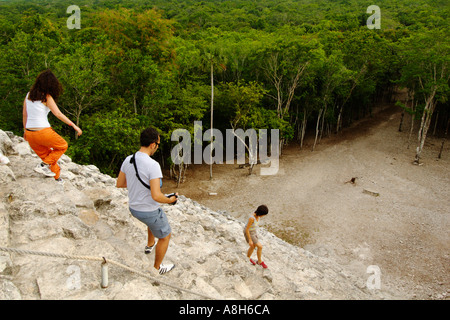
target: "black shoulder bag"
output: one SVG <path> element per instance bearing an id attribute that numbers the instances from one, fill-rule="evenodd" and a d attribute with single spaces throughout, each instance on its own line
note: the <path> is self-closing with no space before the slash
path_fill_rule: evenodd
<path id="1" fill-rule="evenodd" d="M 136 176 L 141 183 L 148 189 L 150 190 L 150 186 L 143 181 L 140 177 L 137 169 L 135 157 L 135 155 L 134 153 L 131 159 L 130 158 L 130 163 L 133 163 L 136 173 Z M 170 194 L 165 196 L 169 198 L 172 196 L 175 196 L 177 198 L 179 197 L 174 193 Z M 177 200 L 174 202 L 169 204 L 172 205 L 176 204 Z"/>
<path id="2" fill-rule="evenodd" d="M 140 177 L 137 169 L 135 157 L 135 155 L 134 153 L 131 159 L 130 158 L 130 163 L 133 163 L 136 173 L 136 176 L 141 183 L 148 189 L 150 189 L 150 186 L 143 181 Z"/>

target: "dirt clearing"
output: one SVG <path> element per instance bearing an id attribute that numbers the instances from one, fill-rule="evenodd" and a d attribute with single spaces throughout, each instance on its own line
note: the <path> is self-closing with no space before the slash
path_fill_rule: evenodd
<path id="1" fill-rule="evenodd" d="M 401 112 L 396 106 L 389 106 L 379 111 L 370 118 L 359 121 L 339 134 L 321 140 L 314 152 L 310 152 L 313 140 L 306 140 L 302 151 L 296 143 L 286 147 L 280 160 L 280 171 L 274 176 L 261 176 L 257 165 L 251 176 L 237 165 L 213 165 L 213 181 L 209 180 L 209 165 L 198 165 L 189 167 L 185 181 L 176 191 L 215 210 L 224 210 L 243 221 L 261 204 L 269 206 L 269 215 L 263 219 L 261 225 L 284 240 L 304 248 L 315 254 L 331 258 L 347 270 L 367 277 L 367 267 L 373 264 L 381 269 L 381 287 L 403 292 L 405 298 L 418 299 L 447 299 L 450 294 L 449 218 L 450 212 L 450 141 L 446 143 L 442 159 L 437 159 L 442 139 L 429 135 L 422 156 L 422 166 L 413 165 L 417 135 L 411 136 L 411 148 L 407 148 L 409 128 L 405 117 L 402 133 L 398 131 Z M 175 183 L 166 178 L 164 190 L 175 190 Z M 209 195 L 210 191 L 218 195 Z"/>

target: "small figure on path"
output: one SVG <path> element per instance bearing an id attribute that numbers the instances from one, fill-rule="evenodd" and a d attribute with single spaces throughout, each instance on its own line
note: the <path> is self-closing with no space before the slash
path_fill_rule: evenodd
<path id="1" fill-rule="evenodd" d="M 268 207 L 265 205 L 260 205 L 254 213 L 250 216 L 248 221 L 244 229 L 244 235 L 247 242 L 250 246 L 248 250 L 247 255 L 253 265 L 259 265 L 263 267 L 263 268 L 267 268 L 267 265 L 263 262 L 261 257 L 262 253 L 262 245 L 259 241 L 258 237 L 257 230 L 259 223 L 260 218 L 268 214 Z M 257 250 L 257 261 L 255 262 L 251 257 L 256 246 Z"/>

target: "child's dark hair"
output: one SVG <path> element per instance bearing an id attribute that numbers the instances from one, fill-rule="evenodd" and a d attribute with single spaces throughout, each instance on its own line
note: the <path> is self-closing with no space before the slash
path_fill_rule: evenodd
<path id="1" fill-rule="evenodd" d="M 268 214 L 268 210 L 269 211 L 267 206 L 265 205 L 260 205 L 255 212 L 256 215 L 259 216 L 263 216 Z"/>
<path id="2" fill-rule="evenodd" d="M 148 147 L 150 144 L 159 142 L 158 141 L 158 137 L 160 136 L 158 132 L 155 128 L 151 127 L 149 127 L 141 132 L 140 138 L 140 142 L 141 146 Z"/>

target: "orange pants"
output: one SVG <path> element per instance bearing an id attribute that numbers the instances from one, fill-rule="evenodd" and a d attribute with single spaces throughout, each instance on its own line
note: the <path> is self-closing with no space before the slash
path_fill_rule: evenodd
<path id="1" fill-rule="evenodd" d="M 57 162 L 61 156 L 65 153 L 68 147 L 68 143 L 50 127 L 37 131 L 26 131 L 26 139 L 32 149 L 41 159 L 45 163 L 49 164 L 51 171 L 55 173 L 55 179 L 58 179 L 60 176 L 60 168 Z"/>

